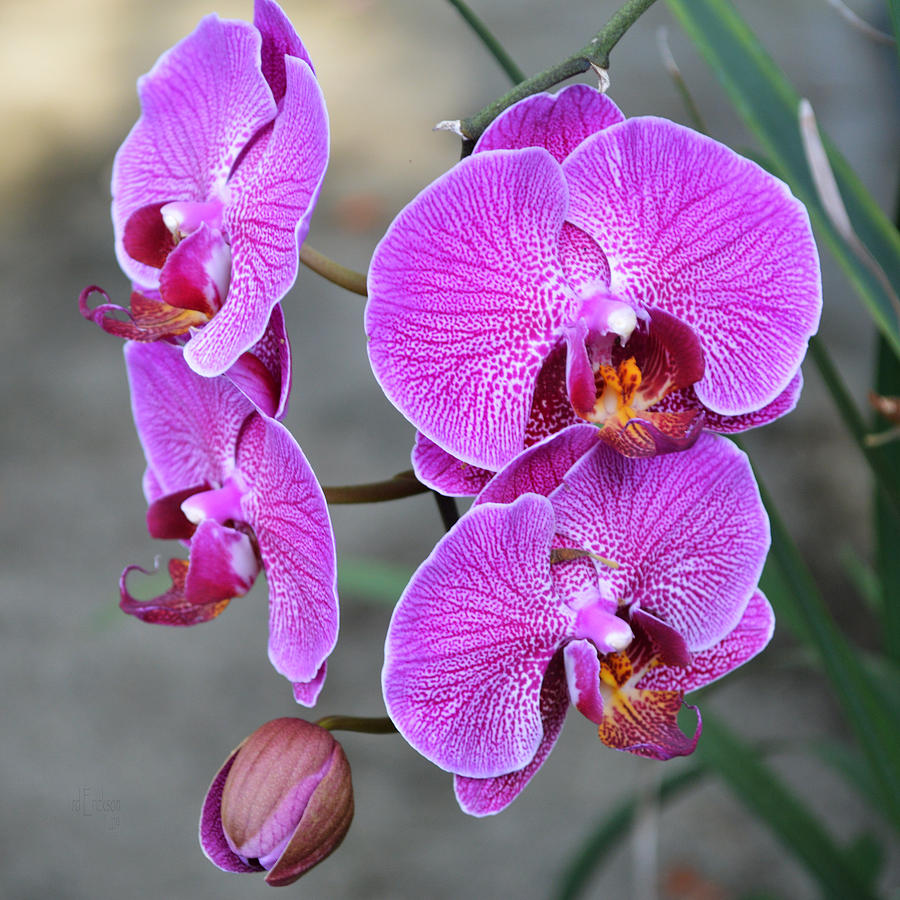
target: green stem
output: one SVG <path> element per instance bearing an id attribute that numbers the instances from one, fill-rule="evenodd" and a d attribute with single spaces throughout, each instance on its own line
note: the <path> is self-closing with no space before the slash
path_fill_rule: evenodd
<path id="1" fill-rule="evenodd" d="M 417 480 L 412 470 L 406 470 L 387 480 L 356 485 L 336 486 L 323 486 L 326 501 L 330 504 L 349 504 L 379 502 L 399 499 L 427 492 L 429 488 Z"/>
<path id="2" fill-rule="evenodd" d="M 304 243 L 301 247 L 299 253 L 300 261 L 309 268 L 327 280 L 347 290 L 362 296 L 367 297 L 366 276 L 360 273 L 343 266 Z"/>
<path id="3" fill-rule="evenodd" d="M 397 730 L 392 721 L 387 717 L 360 717 L 336 715 L 322 717 L 315 724 L 328 731 L 341 730 L 372 734 L 395 734 Z"/>
<path id="4" fill-rule="evenodd" d="M 526 76 L 486 26 L 462 0 L 448 0 L 483 43 L 486 48 L 506 74 L 514 85 L 525 80 Z"/>
<path id="5" fill-rule="evenodd" d="M 466 144 L 474 144 L 488 126 L 502 111 L 525 97 L 545 90 L 561 82 L 585 72 L 593 66 L 605 69 L 609 67 L 609 53 L 635 21 L 653 4 L 656 0 L 628 0 L 588 44 L 561 62 L 521 82 L 509 92 L 486 106 L 479 112 L 468 118 L 461 120 L 460 125 Z"/>

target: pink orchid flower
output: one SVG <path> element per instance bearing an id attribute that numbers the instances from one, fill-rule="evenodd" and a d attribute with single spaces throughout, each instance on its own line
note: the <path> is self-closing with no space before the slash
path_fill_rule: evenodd
<path id="1" fill-rule="evenodd" d="M 334 538 L 323 493 L 300 447 L 281 423 L 260 414 L 228 378 L 202 378 L 189 368 L 179 347 L 164 343 L 127 343 L 125 351 L 135 422 L 148 464 L 143 484 L 149 505 L 147 524 L 152 537 L 186 541 L 190 558 L 169 560 L 168 570 L 173 584 L 164 594 L 149 600 L 136 600 L 129 591 L 126 581 L 136 566 L 126 568 L 120 580 L 121 609 L 146 622 L 178 626 L 194 625 L 214 619 L 233 598 L 247 593 L 262 570 L 269 587 L 269 658 L 276 669 L 293 683 L 296 700 L 313 706 L 323 683 L 327 659 L 337 640 L 338 616 Z"/>
<path id="2" fill-rule="evenodd" d="M 524 448 L 571 424 L 586 421 L 596 426 L 596 437 L 626 456 L 649 456 L 689 447 L 704 429 L 727 434 L 763 424 L 794 408 L 801 386 L 800 364 L 820 318 L 821 298 L 819 263 L 805 208 L 781 181 L 718 142 L 667 120 L 645 116 L 626 120 L 611 100 L 582 84 L 554 95 L 535 95 L 510 108 L 483 134 L 473 154 L 429 186 L 399 214 L 376 249 L 370 269 L 366 326 L 371 367 L 388 397 L 421 432 L 413 458 L 419 478 L 444 493 L 473 493 Z"/>
<path id="3" fill-rule="evenodd" d="M 255 0 L 254 25 L 207 16 L 192 34 L 166 52 L 138 83 L 142 114 L 116 156 L 112 181 L 112 213 L 119 264 L 135 284 L 130 311 L 106 303 L 92 311 L 86 305 L 87 294 L 81 298 L 82 313 L 109 332 L 136 341 L 180 338 L 188 365 L 202 376 L 216 376 L 230 369 L 262 339 L 274 308 L 297 276 L 298 250 L 308 231 L 311 214 L 319 194 L 328 158 L 328 123 L 323 97 L 306 51 L 281 9 L 271 0 Z M 111 316 L 112 311 L 127 313 L 127 321 Z"/>
<path id="4" fill-rule="evenodd" d="M 570 703 L 597 726 L 602 743 L 649 758 L 664 759 L 692 753 L 700 734 L 699 713 L 694 735 L 683 734 L 676 721 L 685 694 L 723 676 L 759 652 L 771 638 L 774 615 L 757 585 L 769 544 L 768 522 L 746 457 L 730 441 L 705 433 L 689 450 L 651 460 L 626 458 L 597 438 L 591 425 L 575 425 L 525 451 L 498 474 L 417 571 L 395 609 L 387 637 L 382 682 L 388 713 L 406 740 L 434 764 L 455 775 L 456 795 L 464 811 L 478 816 L 500 812 L 525 786 L 554 747 Z"/>

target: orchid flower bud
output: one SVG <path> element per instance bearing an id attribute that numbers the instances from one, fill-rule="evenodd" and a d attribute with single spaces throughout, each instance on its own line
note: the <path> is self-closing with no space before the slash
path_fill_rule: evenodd
<path id="1" fill-rule="evenodd" d="M 348 832 L 354 812 L 350 767 L 342 748 L 329 731 L 298 718 L 278 718 L 260 727 L 237 747 L 214 778 L 207 793 L 200 820 L 200 844 L 208 859 L 221 869 L 236 872 L 268 871 L 266 882 L 274 886 L 288 886 L 334 851 Z"/>

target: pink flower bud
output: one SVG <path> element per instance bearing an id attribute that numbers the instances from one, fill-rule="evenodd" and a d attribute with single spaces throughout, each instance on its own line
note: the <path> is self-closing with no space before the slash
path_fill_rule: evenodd
<path id="1" fill-rule="evenodd" d="M 350 827 L 354 810 L 350 767 L 342 748 L 328 730 L 296 718 L 278 718 L 263 725 L 238 746 L 213 779 L 204 802 L 200 824 L 200 842 L 205 854 L 217 866 L 225 871 L 244 872 L 268 870 L 267 883 L 274 886 L 288 886 L 338 847 Z"/>

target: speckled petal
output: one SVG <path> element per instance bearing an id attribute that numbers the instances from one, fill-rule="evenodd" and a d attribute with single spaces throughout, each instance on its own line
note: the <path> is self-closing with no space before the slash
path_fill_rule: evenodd
<path id="1" fill-rule="evenodd" d="M 276 102 L 280 102 L 285 95 L 287 82 L 285 72 L 285 56 L 292 56 L 303 60 L 314 70 L 308 54 L 302 42 L 282 9 L 272 0 L 254 0 L 254 25 L 262 36 L 261 59 L 261 70 L 269 85 Z"/>
<path id="2" fill-rule="evenodd" d="M 613 101 L 588 85 L 574 84 L 555 94 L 541 93 L 530 96 L 509 107 L 488 126 L 476 145 L 474 152 L 498 149 L 513 149 L 529 147 L 545 147 L 560 163 L 587 137 L 611 125 L 624 121 L 624 116 Z"/>
<path id="3" fill-rule="evenodd" d="M 369 272 L 366 323 L 373 372 L 390 400 L 429 438 L 452 454 L 478 467 L 497 470 L 522 449 L 537 376 L 543 361 L 558 340 L 561 324 L 571 318 L 572 294 L 562 281 L 557 242 L 566 210 L 566 192 L 559 166 L 544 149 L 482 153 L 465 160 L 432 184 L 401 212 L 377 247 Z"/>
<path id="4" fill-rule="evenodd" d="M 159 271 L 130 259 L 121 242 L 125 224 L 132 213 L 148 204 L 180 200 L 205 201 L 221 189 L 241 151 L 254 134 L 275 116 L 276 106 L 267 83 L 260 70 L 260 36 L 249 23 L 221 20 L 212 14 L 203 19 L 194 32 L 160 57 L 152 70 L 138 81 L 142 115 L 116 155 L 112 177 L 113 209 L 117 253 L 121 267 L 131 279 L 146 286 L 155 286 Z"/>
<path id="5" fill-rule="evenodd" d="M 416 477 L 430 488 L 448 496 L 473 496 L 479 493 L 494 475 L 492 471 L 473 466 L 458 459 L 447 452 L 417 431 L 411 458 Z"/>
<path id="6" fill-rule="evenodd" d="M 769 545 L 768 521 L 747 459 L 730 441 L 704 433 L 690 450 L 649 460 L 630 460 L 600 444 L 570 469 L 561 486 L 550 496 L 557 518 L 557 532 L 570 546 L 586 548 L 618 563 L 619 568 L 597 567 L 602 593 L 617 600 L 636 603 L 682 634 L 691 652 L 706 650 L 736 627 L 757 584 Z"/>
<path id="7" fill-rule="evenodd" d="M 696 386 L 697 397 L 711 410 L 727 416 L 750 413 L 770 403 L 790 384 L 806 351 L 807 342 L 818 326 L 821 303 L 819 264 L 806 210 L 783 183 L 723 145 L 668 120 L 636 117 L 585 140 L 563 165 L 571 196 L 569 219 L 596 240 L 610 262 L 612 291 L 645 307 L 656 306 L 672 314 L 696 331 L 706 360 L 706 374 Z"/>
<path id="8" fill-rule="evenodd" d="M 533 760 L 545 735 L 541 712 L 541 688 L 549 663 L 562 643 L 571 618 L 552 595 L 549 566 L 554 520 L 548 500 L 529 494 L 510 506 L 487 504 L 471 510 L 447 534 L 415 574 L 395 609 L 387 637 L 382 680 L 387 711 L 401 733 L 414 748 L 444 770 L 469 777 L 488 778 L 519 770 Z"/>
<path id="9" fill-rule="evenodd" d="M 237 447 L 237 470 L 248 484 L 240 502 L 242 514 L 256 535 L 269 587 L 269 657 L 274 667 L 292 682 L 309 682 L 317 679 L 322 665 L 336 643 L 338 628 L 338 613 L 334 538 L 323 493 L 303 453 L 288 431 L 277 422 L 254 413 L 244 426 Z"/>
<path id="10" fill-rule="evenodd" d="M 706 650 L 696 654 L 688 667 L 661 666 L 650 669 L 637 684 L 638 689 L 671 690 L 689 692 L 707 685 L 749 661 L 767 646 L 774 630 L 774 614 L 770 604 L 760 591 L 755 591 L 738 625 L 718 643 Z"/>
<path id="11" fill-rule="evenodd" d="M 237 436 L 242 422 L 254 410 L 252 405 L 228 379 L 204 379 L 192 372 L 184 362 L 181 349 L 168 343 L 130 344 L 125 345 L 126 367 L 131 388 L 132 406 L 136 427 L 149 465 L 161 490 L 170 493 L 205 482 L 222 483 L 231 472 Z"/>
<path id="12" fill-rule="evenodd" d="M 497 474 L 490 483 L 476 499 L 474 503 L 511 503 L 524 493 L 535 493 L 547 496 L 560 485 L 566 473 L 580 458 L 598 444 L 598 430 L 594 425 L 576 424 L 528 449 Z"/>
<path id="13" fill-rule="evenodd" d="M 540 745 L 532 760 L 522 769 L 492 778 L 478 779 L 456 775 L 454 779 L 454 787 L 457 800 L 463 811 L 474 816 L 481 817 L 498 813 L 504 809 L 517 797 L 540 768 L 553 748 L 562 729 L 569 704 L 560 655 L 556 655 L 548 667 L 541 693 L 541 713 L 543 728 L 543 737 Z"/>
<path id="14" fill-rule="evenodd" d="M 280 420 L 286 415 L 292 379 L 290 345 L 286 331 L 283 312 L 279 304 L 273 308 L 269 322 L 263 337 L 232 366 L 225 374 L 264 415 Z"/>
<path id="15" fill-rule="evenodd" d="M 328 121 L 321 89 L 309 66 L 301 59 L 286 57 L 287 91 L 271 132 L 260 137 L 239 163 L 228 184 L 229 200 L 225 210 L 225 224 L 231 241 L 232 259 L 231 285 L 225 304 L 211 322 L 191 339 L 184 352 L 193 369 L 207 376 L 220 374 L 262 337 L 273 308 L 293 284 L 297 274 L 299 246 L 305 238 L 324 176 L 329 150 Z"/>
<path id="16" fill-rule="evenodd" d="M 296 702 L 307 707 L 313 707 L 316 703 L 327 676 L 327 662 L 323 662 L 319 670 L 314 678 L 307 682 L 297 682 L 292 685 L 293 689 L 293 695 Z"/>

